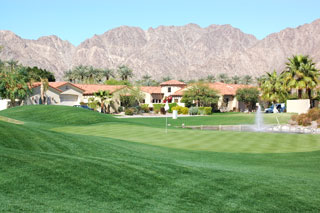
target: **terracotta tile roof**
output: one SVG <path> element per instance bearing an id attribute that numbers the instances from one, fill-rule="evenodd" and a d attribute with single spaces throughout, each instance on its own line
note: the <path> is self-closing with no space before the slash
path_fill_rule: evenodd
<path id="1" fill-rule="evenodd" d="M 159 85 L 162 86 L 182 86 L 183 87 L 187 85 L 183 82 L 182 82 L 175 80 L 168 80 L 170 81 L 163 82 Z"/>
<path id="2" fill-rule="evenodd" d="M 107 85 L 89 84 L 76 84 L 74 85 L 84 90 L 84 95 L 91 95 L 100 90 L 107 90 L 111 92 L 109 93 L 112 93 L 126 87 L 125 85 Z"/>
<path id="3" fill-rule="evenodd" d="M 63 92 L 62 90 L 58 89 L 59 88 L 53 86 L 52 83 L 56 83 L 54 82 L 49 82 L 49 87 L 50 87 L 60 92 L 60 93 Z M 37 82 L 33 83 L 31 87 L 30 86 L 31 89 L 34 88 L 41 86 L 41 82 Z"/>
<path id="4" fill-rule="evenodd" d="M 141 91 L 151 94 L 161 94 L 161 87 L 153 86 L 141 86 L 140 89 Z"/>
<path id="5" fill-rule="evenodd" d="M 179 90 L 178 90 L 173 94 L 170 96 L 183 96 L 184 91 L 188 88 L 183 88 Z"/>
<path id="6" fill-rule="evenodd" d="M 222 95 L 236 95 L 236 91 L 240 88 L 247 88 L 252 86 L 240 84 L 228 84 L 220 82 L 216 82 L 214 83 L 209 83 L 208 85 L 211 89 L 215 89 L 216 90 Z"/>
<path id="7" fill-rule="evenodd" d="M 77 85 L 69 82 L 49 82 L 49 87 L 59 90 L 61 92 L 63 91 L 58 88 L 66 84 L 69 84 L 83 91 L 84 91 L 83 89 L 77 86 L 75 86 Z M 41 85 L 41 82 L 36 82 L 32 84 L 32 88 L 33 88 L 37 87 Z"/>
<path id="8" fill-rule="evenodd" d="M 214 82 L 216 83 L 208 83 L 209 88 L 216 90 L 220 95 L 236 95 L 236 93 L 237 89 L 242 88 L 246 88 L 251 87 L 250 85 L 234 84 L 229 84 L 218 82 Z M 183 88 L 175 92 L 172 96 L 183 96 L 184 91 L 188 88 Z"/>

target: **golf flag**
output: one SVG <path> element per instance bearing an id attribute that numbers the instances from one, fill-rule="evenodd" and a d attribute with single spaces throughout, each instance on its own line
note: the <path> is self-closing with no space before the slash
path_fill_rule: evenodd
<path id="1" fill-rule="evenodd" d="M 165 111 L 167 111 L 169 110 L 169 107 L 168 100 L 165 105 L 165 109 L 164 107 Z"/>

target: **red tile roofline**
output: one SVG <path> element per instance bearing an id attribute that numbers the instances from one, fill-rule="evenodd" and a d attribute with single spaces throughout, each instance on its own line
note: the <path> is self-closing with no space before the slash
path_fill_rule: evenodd
<path id="1" fill-rule="evenodd" d="M 51 88 L 56 90 L 60 92 L 59 93 L 63 92 L 63 91 L 57 88 L 52 86 L 49 84 L 48 86 Z M 33 85 L 30 87 L 31 89 L 36 88 L 40 86 L 41 86 L 41 82 L 39 85 Z M 38 83 L 40 82 L 35 82 Z M 49 83 L 50 83 L 50 82 L 49 81 Z"/>
<path id="2" fill-rule="evenodd" d="M 67 84 L 69 84 L 83 91 L 86 91 L 81 88 L 70 82 L 66 82 L 62 84 L 58 87 L 57 88 L 61 87 Z"/>

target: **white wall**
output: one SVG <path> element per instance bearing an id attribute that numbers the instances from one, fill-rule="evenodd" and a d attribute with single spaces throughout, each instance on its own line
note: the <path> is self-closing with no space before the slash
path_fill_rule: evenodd
<path id="1" fill-rule="evenodd" d="M 68 83 L 67 84 L 60 86 L 59 89 L 63 91 L 70 91 L 74 93 L 74 95 L 77 95 L 78 97 L 77 102 L 74 103 L 74 105 L 77 105 L 84 100 L 83 95 L 83 91 L 80 89 Z"/>
<path id="2" fill-rule="evenodd" d="M 0 111 L 3 110 L 7 109 L 8 107 L 8 102 L 11 101 L 6 99 L 4 100 L 0 100 Z"/>
<path id="3" fill-rule="evenodd" d="M 167 97 L 173 94 L 177 91 L 181 89 L 183 87 L 171 86 L 162 86 L 161 89 L 161 93 L 163 93 L 165 98 L 166 97 Z M 168 92 L 168 88 L 171 87 L 171 92 Z"/>
<path id="4" fill-rule="evenodd" d="M 288 114 L 289 113 L 296 113 L 300 114 L 303 113 L 307 113 L 310 108 L 310 100 L 308 99 L 300 99 L 298 100 L 287 100 L 287 105 L 286 105 Z"/>
<path id="5" fill-rule="evenodd" d="M 48 99 L 50 98 L 49 104 L 51 105 L 55 105 L 60 104 L 60 95 L 58 91 L 50 87 L 49 87 L 47 91 L 46 90 L 45 95 Z M 30 97 L 26 99 L 26 104 L 30 105 L 39 104 L 40 94 L 40 86 L 32 89 L 32 93 Z"/>

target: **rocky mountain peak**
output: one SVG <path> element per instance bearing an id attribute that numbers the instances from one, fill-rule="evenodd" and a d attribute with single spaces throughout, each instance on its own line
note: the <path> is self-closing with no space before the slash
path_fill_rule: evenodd
<path id="1" fill-rule="evenodd" d="M 204 28 L 192 23 L 181 26 L 161 26 L 144 30 L 138 27 L 124 26 L 112 29 L 100 35 L 96 35 L 84 41 L 76 47 L 69 42 L 63 40 L 56 36 L 43 36 L 36 40 L 23 39 L 11 32 L 4 30 L 0 31 L 0 45 L 5 47 L 0 54 L 2 60 L 15 59 L 26 65 L 37 66 L 53 71 L 58 79 L 62 79 L 64 71 L 80 64 L 104 67 L 115 68 L 120 65 L 125 64 L 134 69 L 135 79 L 149 73 L 155 80 L 167 76 L 178 79 L 200 78 L 221 73 L 226 73 L 230 75 L 250 75 L 257 76 L 275 69 L 281 71 L 286 60 L 294 54 L 309 54 L 316 62 L 320 62 L 320 18 L 311 23 L 302 25 L 296 28 L 287 28 L 277 33 L 273 33 L 261 40 L 230 25 L 211 25 Z"/>

